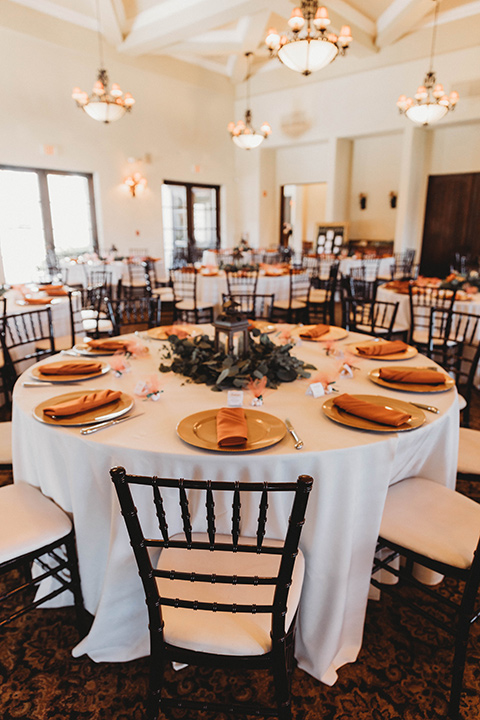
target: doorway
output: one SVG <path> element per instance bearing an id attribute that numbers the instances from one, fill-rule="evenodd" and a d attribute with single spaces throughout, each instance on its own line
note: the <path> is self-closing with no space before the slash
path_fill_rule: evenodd
<path id="1" fill-rule="evenodd" d="M 281 187 L 281 208 L 280 245 L 284 246 L 289 245 L 297 253 L 314 249 L 316 244 L 317 232 L 318 225 L 325 222 L 327 182 L 320 183 L 290 184 Z"/>

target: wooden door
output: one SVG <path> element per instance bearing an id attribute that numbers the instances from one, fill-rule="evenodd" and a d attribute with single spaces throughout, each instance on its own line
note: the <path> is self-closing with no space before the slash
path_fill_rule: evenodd
<path id="1" fill-rule="evenodd" d="M 465 255 L 470 254 L 476 256 L 480 254 L 480 173 L 465 173 L 452 175 L 430 176 L 429 180 L 420 269 L 421 275 L 444 277 L 448 274 L 456 252 Z"/>

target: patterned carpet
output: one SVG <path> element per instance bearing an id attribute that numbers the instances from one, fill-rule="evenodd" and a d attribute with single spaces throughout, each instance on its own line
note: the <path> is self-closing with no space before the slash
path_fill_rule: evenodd
<path id="1" fill-rule="evenodd" d="M 340 669 L 338 682 L 332 687 L 323 685 L 298 668 L 293 677 L 293 715 L 295 720 L 432 720 L 445 716 L 452 654 L 448 638 L 440 631 L 425 625 L 421 619 L 413 616 L 396 601 L 386 596 L 379 602 L 369 602 L 363 645 L 357 662 Z M 38 610 L 3 628 L 0 655 L 0 719 L 7 720 L 143 720 L 148 678 L 147 659 L 117 664 L 110 663 L 96 664 L 87 658 L 73 659 L 69 651 L 78 640 L 72 609 Z M 262 672 L 239 674 L 190 667 L 177 673 L 170 669 L 167 674 L 167 691 L 190 696 L 200 688 L 198 697 L 214 699 L 216 695 L 238 701 L 268 702 L 272 696 L 272 684 L 267 674 Z M 461 709 L 464 720 L 480 720 L 480 626 L 472 630 Z M 480 502 L 480 483 L 460 481 L 459 490 Z M 480 430 L 480 401 L 476 398 L 473 425 Z M 0 484 L 10 482 L 10 474 L 0 471 Z M 198 718 L 214 719 L 212 715 L 198 714 Z M 226 720 L 229 716 L 220 714 L 214 720 Z"/>

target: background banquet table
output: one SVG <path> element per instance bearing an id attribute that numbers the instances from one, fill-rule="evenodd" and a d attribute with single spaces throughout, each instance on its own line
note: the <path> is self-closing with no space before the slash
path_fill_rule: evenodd
<path id="1" fill-rule="evenodd" d="M 112 274 L 112 285 L 116 286 L 119 280 L 129 282 L 128 263 L 124 261 L 114 261 L 106 263 L 99 261 L 90 261 L 83 263 L 79 263 L 72 261 L 61 261 L 60 265 L 64 282 L 71 285 L 88 286 L 88 281 L 89 273 L 93 271 L 98 271 L 105 270 Z M 166 275 L 165 266 L 163 260 L 155 260 L 155 269 L 158 280 L 166 280 Z"/>
<path id="2" fill-rule="evenodd" d="M 4 294 L 7 299 L 6 310 L 6 314 L 19 314 L 51 307 L 52 321 L 54 329 L 54 335 L 57 337 L 67 336 L 71 334 L 71 326 L 69 301 L 67 296 L 61 297 L 53 297 L 51 303 L 43 305 L 33 304 L 28 304 L 24 301 L 23 296 L 18 290 L 11 289 Z M 39 297 L 39 294 L 31 292 L 33 297 Z"/>
<path id="3" fill-rule="evenodd" d="M 212 305 L 216 314 L 220 313 L 222 306 L 222 293 L 227 293 L 227 282 L 225 273 L 221 271 L 216 275 L 210 275 L 199 273 L 197 277 L 197 302 L 203 306 Z M 269 276 L 260 271 L 258 278 L 256 294 L 275 294 L 275 301 L 284 300 L 288 300 L 289 296 L 290 280 L 289 273 Z M 241 295 L 242 290 L 240 285 L 234 290 Z"/>
<path id="4" fill-rule="evenodd" d="M 338 667 L 355 660 L 361 646 L 373 553 L 388 485 L 417 474 L 453 488 L 455 484 L 459 417 L 456 391 L 426 396 L 385 390 L 369 382 L 367 371 L 383 363 L 355 357 L 355 379 L 341 378 L 336 383 L 341 392 L 355 392 L 432 402 L 440 408 L 440 415 L 427 414 L 425 426 L 409 432 L 380 434 L 358 431 L 332 422 L 321 413 L 322 400 L 306 395 L 308 380 L 296 381 L 266 393 L 263 411 L 283 419 L 288 415 L 304 442 L 304 450 L 296 451 L 288 434 L 279 443 L 260 452 L 229 454 L 206 451 L 183 443 L 174 430 L 178 422 L 192 413 L 226 405 L 226 393 L 215 393 L 203 385 L 188 384 L 183 377 L 169 373 L 161 376 L 162 396 L 158 402 L 136 399 L 135 411 L 144 415 L 90 436 L 81 436 L 78 428 L 59 428 L 36 422 L 31 411 L 38 403 L 67 391 L 64 386 L 26 389 L 19 380 L 15 388 L 13 414 L 13 453 L 15 478 L 37 486 L 73 516 L 76 529 L 79 561 L 86 608 L 96 617 L 89 633 L 73 651 L 76 656 L 86 653 L 95 661 L 126 661 L 149 654 L 147 616 L 141 584 L 109 473 L 111 466 L 122 465 L 131 473 L 175 477 L 240 480 L 293 481 L 300 473 L 309 474 L 315 479 L 301 544 L 306 560 L 306 574 L 299 615 L 296 654 L 300 667 L 320 680 L 333 685 Z M 132 394 L 138 381 L 147 378 L 158 366 L 164 343 L 149 340 L 150 355 L 131 360 L 131 371 L 116 379 L 111 373 L 84 383 L 85 389 L 110 387 Z M 303 343 L 297 345 L 295 353 L 329 374 L 338 362 L 326 355 L 322 343 Z M 273 523 L 267 532 L 274 537 L 287 520 L 288 507 L 272 497 Z M 250 534 L 257 511 L 246 510 L 242 532 Z M 140 513 L 147 513 L 147 499 L 141 494 L 135 498 Z M 431 361 L 418 355 L 404 365 L 432 365 Z M 193 514 L 193 526 L 204 512 L 201 502 Z M 155 520 L 150 514 L 146 518 L 153 532 Z M 340 346 L 361 336 L 350 335 Z M 170 527 L 172 534 L 182 528 Z"/>
<path id="5" fill-rule="evenodd" d="M 394 331 L 409 331 L 411 323 L 409 300 L 409 295 L 395 292 L 381 285 L 377 291 L 377 300 L 385 302 L 398 302 L 399 305 L 394 328 Z M 480 315 L 480 293 L 477 293 L 468 300 L 456 300 L 453 309 L 458 312 L 463 312 L 476 315 Z M 480 337 L 477 339 L 480 341 Z"/>

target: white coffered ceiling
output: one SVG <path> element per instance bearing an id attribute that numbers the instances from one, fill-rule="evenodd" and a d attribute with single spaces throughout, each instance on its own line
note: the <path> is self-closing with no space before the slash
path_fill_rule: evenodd
<path id="1" fill-rule="evenodd" d="M 243 80 L 245 73 L 244 53 L 252 50 L 255 54 L 256 70 L 278 69 L 278 61 L 270 59 L 264 44 L 265 31 L 272 26 L 284 31 L 292 9 L 298 3 L 291 0 L 98 0 L 100 7 L 101 30 L 108 43 L 127 56 L 165 56 L 196 65 L 228 77 L 234 84 Z M 426 39 L 425 31 L 432 28 L 434 0 L 326 0 L 334 32 L 345 24 L 350 25 L 354 40 L 348 54 L 357 58 L 377 57 L 379 61 L 388 56 L 388 62 L 406 60 L 401 54 L 407 52 L 416 36 Z M 437 52 L 442 50 L 442 41 L 448 50 L 480 44 L 480 0 L 441 0 Z M 96 0 L 8 0 L 65 22 L 92 30 L 97 30 Z"/>

